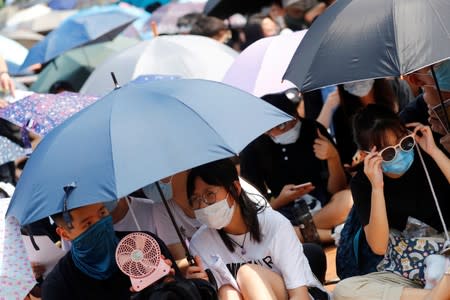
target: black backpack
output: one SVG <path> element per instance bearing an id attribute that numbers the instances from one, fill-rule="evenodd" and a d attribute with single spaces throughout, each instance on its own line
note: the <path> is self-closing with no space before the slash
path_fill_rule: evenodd
<path id="1" fill-rule="evenodd" d="M 362 275 L 377 271 L 376 267 L 383 257 L 372 252 L 367 242 L 363 228 L 359 220 L 355 207 L 353 206 L 348 216 L 344 227 L 341 232 L 339 243 L 336 254 L 336 270 L 337 274 L 341 280 L 350 277 Z"/>
<path id="2" fill-rule="evenodd" d="M 182 300 L 218 300 L 217 289 L 212 284 L 205 280 L 201 279 L 191 279 L 177 278 L 173 281 L 169 282 L 162 282 L 143 290 L 132 297 L 131 300 Z"/>

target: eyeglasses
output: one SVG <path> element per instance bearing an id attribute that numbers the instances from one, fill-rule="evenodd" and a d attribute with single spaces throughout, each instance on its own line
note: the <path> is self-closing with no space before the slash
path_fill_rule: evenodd
<path id="1" fill-rule="evenodd" d="M 389 162 L 395 159 L 397 154 L 397 148 L 399 148 L 403 151 L 407 152 L 411 151 L 414 147 L 416 143 L 414 138 L 415 134 L 410 134 L 401 139 L 399 143 L 398 144 L 393 146 L 389 146 L 380 151 L 379 150 L 379 154 L 382 158 L 384 162 Z M 371 152 L 365 151 L 369 154 Z"/>
<path id="2" fill-rule="evenodd" d="M 212 190 L 207 190 L 206 192 L 199 196 L 200 195 L 194 195 L 190 197 L 189 202 L 191 206 L 194 210 L 199 209 L 202 203 L 206 204 L 208 206 L 213 204 L 217 201 L 216 196 L 219 191 L 218 189 L 214 191 Z M 228 193 L 227 192 L 226 198 L 228 197 Z"/>

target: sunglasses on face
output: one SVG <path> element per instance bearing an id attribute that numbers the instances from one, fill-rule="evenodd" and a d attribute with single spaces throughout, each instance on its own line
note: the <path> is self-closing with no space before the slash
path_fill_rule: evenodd
<path id="1" fill-rule="evenodd" d="M 410 134 L 401 139 L 399 143 L 397 145 L 389 146 L 379 151 L 379 154 L 384 162 L 389 162 L 395 159 L 397 155 L 397 148 L 400 148 L 402 151 L 407 152 L 411 151 L 414 147 L 416 143 L 415 141 L 414 134 Z M 370 153 L 371 152 L 365 151 L 366 153 Z"/>

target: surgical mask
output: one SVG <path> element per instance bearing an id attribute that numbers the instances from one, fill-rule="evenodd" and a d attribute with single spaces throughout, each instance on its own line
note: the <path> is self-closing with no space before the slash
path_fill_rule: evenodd
<path id="1" fill-rule="evenodd" d="M 399 175 L 403 175 L 411 166 L 414 160 L 414 151 L 410 151 L 406 152 L 402 150 L 399 149 L 397 154 L 395 158 L 391 161 L 387 162 L 382 161 L 382 168 L 383 172 L 388 173 Z"/>
<path id="2" fill-rule="evenodd" d="M 152 200 L 155 202 L 162 202 L 162 199 L 158 189 L 155 182 L 143 188 L 143 192 L 147 198 Z M 159 181 L 159 184 L 166 200 L 172 199 L 173 197 L 173 193 L 171 180 L 167 183 L 166 183 Z"/>
<path id="3" fill-rule="evenodd" d="M 196 219 L 201 223 L 204 224 L 210 228 L 217 229 L 221 229 L 227 226 L 231 221 L 234 212 L 235 204 L 230 208 L 227 201 L 227 197 L 225 199 L 218 201 L 215 203 L 204 208 L 198 209 L 194 211 Z"/>
<path id="4" fill-rule="evenodd" d="M 368 95 L 372 88 L 375 81 L 375 80 L 372 79 L 356 82 L 345 83 L 343 86 L 344 90 L 353 95 L 358 97 L 362 97 Z"/>
<path id="5" fill-rule="evenodd" d="M 450 60 L 447 60 L 439 65 L 439 66 L 435 68 L 435 73 L 437 81 L 438 81 L 439 87 L 442 91 L 450 91 Z"/>
<path id="6" fill-rule="evenodd" d="M 118 204 L 118 200 L 112 200 L 114 201 L 103 202 L 104 206 L 106 207 L 109 212 L 111 212 L 116 208 Z"/>
<path id="7" fill-rule="evenodd" d="M 294 127 L 293 127 L 287 131 L 279 135 L 275 136 L 271 136 L 271 138 L 275 143 L 285 145 L 294 143 L 298 140 L 300 133 L 301 123 L 302 122 L 298 121 L 297 122 Z"/>
<path id="8" fill-rule="evenodd" d="M 102 219 L 93 225 L 79 236 L 72 241 L 71 255 L 75 265 L 81 271 L 88 276 L 100 280 L 104 280 L 108 278 L 118 269 L 115 258 L 115 251 L 119 241 L 115 234 L 111 216 L 107 216 Z"/>

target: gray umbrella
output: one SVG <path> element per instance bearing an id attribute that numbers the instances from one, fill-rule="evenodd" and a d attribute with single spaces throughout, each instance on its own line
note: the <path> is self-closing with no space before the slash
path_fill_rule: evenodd
<path id="1" fill-rule="evenodd" d="M 330 85 L 366 79 L 405 75 L 424 67 L 449 58 L 450 54 L 450 0 L 338 0 L 323 13 L 312 25 L 300 44 L 283 78 L 295 83 L 303 91 L 307 91 Z"/>

